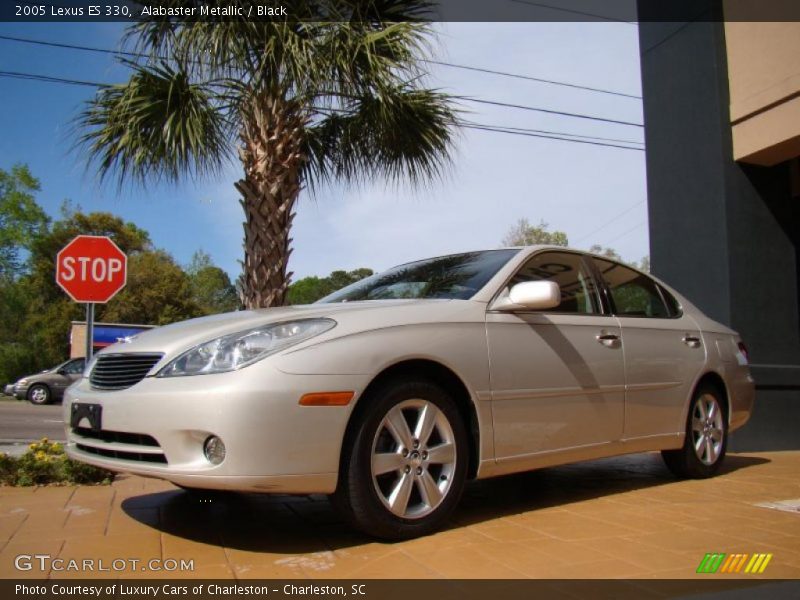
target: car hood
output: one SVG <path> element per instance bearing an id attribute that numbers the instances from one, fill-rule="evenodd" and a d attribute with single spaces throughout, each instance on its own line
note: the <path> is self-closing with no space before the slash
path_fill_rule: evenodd
<path id="1" fill-rule="evenodd" d="M 187 320 L 146 331 L 137 335 L 128 342 L 114 344 L 103 349 L 97 354 L 144 352 L 164 353 L 166 359 L 175 356 L 197 345 L 219 337 L 274 323 L 299 319 L 320 318 L 333 318 L 337 323 L 336 327 L 292 349 L 351 334 L 360 331 L 405 325 L 443 321 L 473 320 L 477 315 L 482 315 L 486 305 L 466 300 L 423 299 L 419 300 L 387 300 L 289 306 L 285 307 L 240 311 Z"/>

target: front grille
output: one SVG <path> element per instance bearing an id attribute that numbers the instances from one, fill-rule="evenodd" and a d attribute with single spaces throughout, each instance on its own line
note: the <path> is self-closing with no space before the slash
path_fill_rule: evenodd
<path id="1" fill-rule="evenodd" d="M 159 447 L 158 442 L 151 436 L 144 434 L 121 432 L 102 430 L 96 431 L 82 427 L 72 429 L 74 433 L 84 438 L 94 439 L 100 441 L 154 447 Z"/>
<path id="2" fill-rule="evenodd" d="M 115 354 L 99 355 L 90 375 L 89 379 L 93 388 L 104 390 L 118 390 L 130 387 L 141 381 L 164 354 L 159 353 L 130 353 L 128 354 Z"/>
<path id="3" fill-rule="evenodd" d="M 108 458 L 113 458 L 123 460 L 146 462 L 162 464 L 167 464 L 166 457 L 162 454 L 153 454 L 127 451 L 115 450 L 93 447 L 80 444 L 76 444 L 76 447 L 82 451 L 92 454 Z"/>

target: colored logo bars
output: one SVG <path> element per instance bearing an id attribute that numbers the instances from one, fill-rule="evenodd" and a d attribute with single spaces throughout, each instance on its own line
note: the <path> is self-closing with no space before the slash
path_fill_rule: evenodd
<path id="1" fill-rule="evenodd" d="M 773 556 L 773 553 L 739 554 L 711 553 L 707 553 L 702 560 L 695 573 L 705 574 L 726 573 L 737 573 L 758 574 L 763 573 Z"/>

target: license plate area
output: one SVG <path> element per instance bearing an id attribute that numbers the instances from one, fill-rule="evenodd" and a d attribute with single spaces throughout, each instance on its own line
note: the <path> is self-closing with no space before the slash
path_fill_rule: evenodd
<path id="1" fill-rule="evenodd" d="M 85 423 L 88 422 L 89 428 L 93 431 L 99 431 L 102 427 L 102 406 L 98 404 L 78 403 L 71 404 L 70 427 L 74 429 L 81 427 L 85 427 Z M 84 425 L 80 425 L 83 421 Z"/>

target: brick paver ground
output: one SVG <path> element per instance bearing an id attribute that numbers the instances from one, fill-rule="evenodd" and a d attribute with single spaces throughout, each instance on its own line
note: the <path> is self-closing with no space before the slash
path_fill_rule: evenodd
<path id="1" fill-rule="evenodd" d="M 66 559 L 155 559 L 193 559 L 194 572 L 164 574 L 171 577 L 234 578 L 660 578 L 733 577 L 737 575 L 697 575 L 695 571 L 706 552 L 774 554 L 761 578 L 800 578 L 800 512 L 758 506 L 800 499 L 800 452 L 730 454 L 720 476 L 703 481 L 677 481 L 668 474 L 657 454 L 636 455 L 550 469 L 470 484 L 449 528 L 431 536 L 402 543 L 381 543 L 355 532 L 339 519 L 324 497 L 234 495 L 200 503 L 166 482 L 122 475 L 112 486 L 19 488 L 0 487 L 0 577 L 158 577 L 159 573 L 136 570 L 92 574 L 33 568 L 23 573 L 14 568 L 14 558 L 21 554 L 45 554 Z"/>

